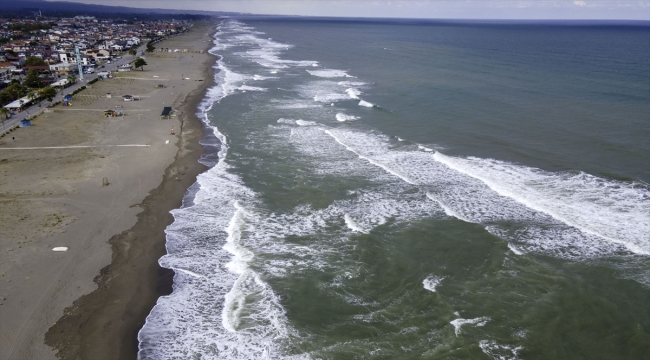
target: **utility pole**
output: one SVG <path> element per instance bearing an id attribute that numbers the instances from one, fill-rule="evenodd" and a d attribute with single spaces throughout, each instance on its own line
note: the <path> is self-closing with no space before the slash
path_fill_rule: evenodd
<path id="1" fill-rule="evenodd" d="M 75 50 L 77 62 L 78 66 L 79 78 L 83 80 L 83 72 L 82 67 L 81 58 L 78 46 L 75 46 Z"/>

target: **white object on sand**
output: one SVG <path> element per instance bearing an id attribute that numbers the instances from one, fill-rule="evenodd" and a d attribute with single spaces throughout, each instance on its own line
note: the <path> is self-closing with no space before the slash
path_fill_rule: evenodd
<path id="1" fill-rule="evenodd" d="M 166 140 L 165 144 L 169 144 L 169 140 Z"/>
<path id="2" fill-rule="evenodd" d="M 51 250 L 53 251 L 58 252 L 63 252 L 68 251 L 68 247 L 55 247 Z"/>

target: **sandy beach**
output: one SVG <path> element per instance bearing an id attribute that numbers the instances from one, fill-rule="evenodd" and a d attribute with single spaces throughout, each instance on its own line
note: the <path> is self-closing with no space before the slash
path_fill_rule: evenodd
<path id="1" fill-rule="evenodd" d="M 136 357 L 138 331 L 159 295 L 169 291 L 170 274 L 160 270 L 156 260 L 165 253 L 165 227 L 173 221 L 169 211 L 180 206 L 183 194 L 205 168 L 197 162 L 201 152 L 202 125 L 195 117 L 196 106 L 212 82 L 213 56 L 205 52 L 212 44 L 213 22 L 198 22 L 186 33 L 157 44 L 157 48 L 185 49 L 189 52 L 145 54 L 148 66 L 98 82 L 75 96 L 72 107 L 56 106 L 54 112 L 41 114 L 32 121 L 32 126 L 13 131 L 0 139 L 0 290 L 0 359 L 130 359 Z M 104 117 L 104 110 L 115 108 L 122 105 L 123 117 Z M 171 106 L 177 115 L 170 119 L 161 119 L 160 114 L 165 106 Z M 139 101 L 124 102 L 122 97 L 127 94 L 141 97 Z M 53 252 L 54 247 L 67 247 L 69 251 Z"/>

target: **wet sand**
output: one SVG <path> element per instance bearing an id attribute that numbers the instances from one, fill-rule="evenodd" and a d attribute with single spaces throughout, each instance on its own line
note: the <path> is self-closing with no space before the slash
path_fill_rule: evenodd
<path id="1" fill-rule="evenodd" d="M 138 331 L 159 296 L 170 291 L 170 273 L 160 269 L 156 261 L 165 253 L 165 229 L 173 220 L 169 211 L 180 206 L 183 195 L 205 167 L 197 162 L 201 154 L 202 125 L 194 115 L 197 105 L 212 82 L 212 66 L 215 60 L 213 55 L 189 52 L 147 54 L 144 70 L 120 74 L 116 78 L 99 82 L 75 96 L 72 108 L 57 107 L 55 112 L 43 114 L 34 119 L 32 127 L 18 130 L 0 139 L 0 243 L 2 247 L 0 268 L 0 359 L 50 359 L 55 357 L 69 359 L 136 359 Z M 156 46 L 172 49 L 205 50 L 211 47 L 214 22 L 198 23 L 187 33 L 164 41 Z M 105 118 L 102 110 L 113 109 L 116 105 L 124 106 L 125 118 Z M 178 110 L 175 118 L 162 120 L 159 115 L 165 105 Z M 141 101 L 122 102 L 123 94 L 140 95 Z M 69 247 L 67 252 L 51 252 L 55 246 Z M 41 148 L 29 150 L 9 150 L 28 147 Z M 119 147 L 113 145 L 149 145 Z M 102 186 L 105 178 L 109 186 Z"/>

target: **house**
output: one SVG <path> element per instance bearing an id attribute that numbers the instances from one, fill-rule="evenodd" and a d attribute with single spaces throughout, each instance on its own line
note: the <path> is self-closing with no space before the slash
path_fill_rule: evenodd
<path id="1" fill-rule="evenodd" d="M 16 70 L 16 67 L 10 63 L 6 62 L 0 62 L 0 81 L 8 80 L 12 80 L 13 76 L 12 70 Z"/>
<path id="2" fill-rule="evenodd" d="M 38 72 L 51 71 L 50 66 L 46 65 L 26 65 L 28 66 L 24 66 L 24 69 L 28 71 L 28 70 L 33 69 L 37 70 Z"/>
<path id="3" fill-rule="evenodd" d="M 78 69 L 77 68 L 76 64 L 69 63 L 65 62 L 60 62 L 62 63 L 58 63 L 49 65 L 49 67 L 50 71 L 67 72 L 71 71 L 75 71 Z"/>
<path id="4" fill-rule="evenodd" d="M 89 50 L 86 50 L 86 55 L 90 57 L 92 57 L 96 60 L 98 59 L 102 59 L 110 57 L 110 51 L 109 51 L 105 49 L 97 49 Z"/>

